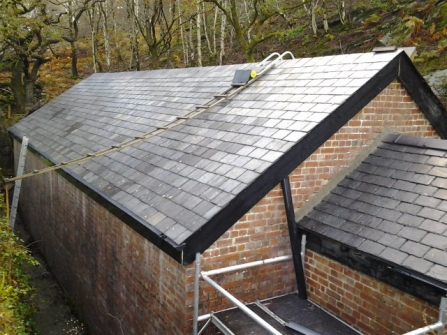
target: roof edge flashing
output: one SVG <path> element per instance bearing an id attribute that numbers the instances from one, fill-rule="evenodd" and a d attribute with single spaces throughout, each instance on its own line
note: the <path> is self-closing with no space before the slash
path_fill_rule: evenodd
<path id="1" fill-rule="evenodd" d="M 373 255 L 320 234 L 305 227 L 298 226 L 307 233 L 307 242 L 306 247 L 313 251 L 325 256 L 348 267 L 385 283 L 435 305 L 439 305 L 440 297 L 447 295 L 447 284 L 436 279 L 417 272 Z"/>
<path id="2" fill-rule="evenodd" d="M 412 136 L 405 135 L 389 134 L 383 140 L 383 142 L 392 144 L 401 145 L 420 148 L 438 150 L 443 151 L 447 151 L 447 140 L 431 138 L 423 138 Z"/>
<path id="3" fill-rule="evenodd" d="M 108 211 L 121 220 L 128 226 L 144 238 L 148 240 L 168 255 L 181 264 L 183 263 L 183 249 L 187 246 L 183 243 L 179 244 L 177 243 L 155 227 L 151 226 L 145 221 L 114 200 L 92 185 L 87 183 L 78 176 L 70 171 L 64 168 L 53 171 L 58 173 L 70 183 L 82 190 L 85 190 L 87 195 L 97 202 Z M 54 164 L 54 160 L 50 157 L 48 157 L 40 152 L 30 143 L 27 148 L 36 155 Z M 10 133 L 17 141 L 21 142 L 22 140 L 18 135 L 11 132 Z"/>

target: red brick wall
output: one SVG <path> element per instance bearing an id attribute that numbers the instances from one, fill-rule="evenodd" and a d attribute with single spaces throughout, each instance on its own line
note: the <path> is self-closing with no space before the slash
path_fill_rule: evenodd
<path id="1" fill-rule="evenodd" d="M 379 134 L 385 131 L 423 137 L 439 137 L 436 132 L 400 83 L 396 80 L 386 88 L 360 112 L 327 141 L 303 163 L 289 175 L 295 209 L 299 210 L 337 173 L 349 166 L 358 154 L 366 147 L 370 145 Z M 279 184 L 203 254 L 203 268 L 207 270 L 274 257 L 291 254 L 286 217 L 281 189 Z M 296 291 L 296 285 L 292 261 L 275 264 L 214 277 L 214 279 L 238 298 L 245 302 L 250 302 Z M 232 306 L 207 284 L 201 281 L 200 307 L 203 314 Z M 309 291 L 320 292 L 312 286 L 314 282 L 308 282 Z M 345 317 L 335 310 L 335 314 Z M 401 305 L 405 311 L 407 305 Z M 306 274 L 311 275 L 309 269 Z M 357 313 L 366 312 L 362 310 Z"/>
<path id="2" fill-rule="evenodd" d="M 278 185 L 263 199 L 203 254 L 202 267 L 203 271 L 261 260 L 263 259 L 291 254 L 287 223 L 285 219 L 285 212 L 281 189 Z M 215 276 L 211 278 L 228 290 L 243 302 L 251 302 L 257 299 L 263 299 L 295 291 L 296 285 L 293 268 L 292 261 L 288 261 L 254 268 L 246 271 Z M 202 311 L 206 313 L 231 307 L 217 292 L 202 281 L 201 284 L 205 291 L 200 294 Z"/>
<path id="3" fill-rule="evenodd" d="M 361 331 L 364 335 L 391 334 L 403 334 L 411 330 L 431 324 L 438 320 L 438 308 L 415 297 L 374 279 L 317 253 L 306 250 L 305 266 L 309 298 L 330 312 L 338 316 L 348 323 Z"/>
<path id="4" fill-rule="evenodd" d="M 178 335 L 190 333 L 191 323 L 188 319 L 193 314 L 185 306 L 186 283 L 185 268 L 157 248 L 126 225 L 100 205 L 57 173 L 51 172 L 23 181 L 21 196 L 21 214 L 59 283 L 63 286 L 69 297 L 79 310 L 92 335 L 121 334 L 151 335 L 156 334 Z M 43 162 L 29 151 L 26 158 L 26 172 L 44 167 Z M 20 150 L 16 144 L 16 153 Z"/>

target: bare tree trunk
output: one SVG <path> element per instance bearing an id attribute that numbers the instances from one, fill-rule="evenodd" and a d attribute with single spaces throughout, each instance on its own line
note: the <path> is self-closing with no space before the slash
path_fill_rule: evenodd
<path id="1" fill-rule="evenodd" d="M 26 99 L 25 90 L 22 82 L 22 78 L 24 70 L 24 65 L 22 61 L 18 61 L 14 63 L 12 70 L 11 80 L 9 86 L 13 92 L 15 108 L 18 114 L 25 114 L 26 108 Z"/>
<path id="2" fill-rule="evenodd" d="M 102 72 L 102 66 L 99 59 L 98 55 L 98 51 L 97 34 L 101 19 L 101 11 L 94 6 L 90 9 L 88 9 L 88 13 L 90 25 L 91 40 L 92 54 L 93 68 L 95 73 L 98 72 Z"/>
<path id="3" fill-rule="evenodd" d="M 208 48 L 209 53 L 213 56 L 214 56 L 209 37 L 208 32 L 207 26 L 208 26 L 207 18 L 206 13 L 205 3 L 202 3 L 203 21 L 203 32 L 205 36 Z"/>
<path id="4" fill-rule="evenodd" d="M 183 16 L 181 12 L 181 0 L 178 0 L 178 5 L 179 25 L 179 29 L 181 42 L 183 55 L 183 62 L 185 67 L 188 66 L 189 62 L 189 54 L 187 45 L 187 41 L 185 41 L 185 36 L 184 27 Z"/>
<path id="5" fill-rule="evenodd" d="M 108 7 L 108 2 L 105 2 L 105 4 L 101 3 L 99 4 L 101 12 L 102 12 L 103 20 L 102 22 L 103 24 L 104 45 L 105 51 L 107 70 L 110 70 L 111 66 L 111 55 L 110 36 L 109 32 L 108 15 L 109 12 Z"/>
<path id="6" fill-rule="evenodd" d="M 225 42 L 226 22 L 226 14 L 225 16 L 222 12 L 221 17 L 221 23 L 220 32 L 221 30 L 220 43 L 219 61 L 219 65 L 222 65 L 225 55 Z M 226 8 L 226 0 L 224 0 L 223 3 L 224 8 Z"/>
<path id="7" fill-rule="evenodd" d="M 200 68 L 202 65 L 202 61 L 201 42 L 201 16 L 202 18 L 200 4 L 201 0 L 197 0 L 196 6 L 197 8 L 197 31 L 196 29 L 197 37 L 197 64 Z"/>
<path id="8" fill-rule="evenodd" d="M 340 22 L 344 25 L 346 21 L 346 16 L 345 1 L 343 0 L 339 0 L 337 4 L 338 14 L 339 14 Z"/>
<path id="9" fill-rule="evenodd" d="M 71 66 L 72 78 L 77 79 L 79 75 L 78 73 L 77 62 L 78 62 L 77 55 L 77 48 L 75 40 L 70 42 L 71 54 Z"/>
<path id="10" fill-rule="evenodd" d="M 212 32 L 213 32 L 213 54 L 216 55 L 217 55 L 217 46 L 216 35 L 217 27 L 218 13 L 218 9 L 215 5 L 214 12 L 214 16 Z"/>
<path id="11" fill-rule="evenodd" d="M 191 54 L 191 57 L 190 55 L 191 60 L 194 60 L 194 50 L 193 46 L 194 46 L 193 42 L 192 33 L 193 28 L 192 25 L 192 21 L 190 18 L 189 23 L 189 46 Z"/>
<path id="12" fill-rule="evenodd" d="M 324 31 L 327 33 L 329 30 L 329 28 L 327 16 L 325 6 L 325 0 L 322 0 L 322 7 L 323 19 L 323 23 Z"/>
<path id="13" fill-rule="evenodd" d="M 116 16 L 115 18 L 114 2 L 112 2 L 110 7 L 112 11 L 113 32 L 114 48 L 116 54 L 118 66 L 125 62 L 124 61 L 124 60 L 121 53 L 118 36 L 118 30 Z"/>
<path id="14" fill-rule="evenodd" d="M 129 69 L 132 69 L 135 60 L 135 66 L 137 71 L 140 71 L 139 45 L 138 36 L 138 31 L 136 22 L 136 18 L 138 15 L 138 0 L 129 0 L 125 2 L 127 3 L 128 18 L 130 21 L 130 33 L 131 49 L 131 53 L 129 59 Z"/>
<path id="15" fill-rule="evenodd" d="M 311 24 L 312 30 L 314 35 L 317 35 L 318 30 L 316 20 L 316 11 L 318 4 L 318 0 L 314 0 L 312 1 L 311 2 Z"/>

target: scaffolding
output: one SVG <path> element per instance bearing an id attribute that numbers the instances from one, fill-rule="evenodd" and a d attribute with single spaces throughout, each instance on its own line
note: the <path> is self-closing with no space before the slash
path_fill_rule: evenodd
<path id="1" fill-rule="evenodd" d="M 236 271 L 267 264 L 271 264 L 285 261 L 292 260 L 292 256 L 281 256 L 264 260 L 258 261 L 232 266 L 209 271 L 201 271 L 200 253 L 197 253 L 195 263 L 194 299 L 193 333 L 193 335 L 200 335 L 209 324 L 211 322 L 217 327 L 226 335 L 234 335 L 213 313 L 199 316 L 199 283 L 201 278 L 213 287 L 237 307 L 262 327 L 274 335 L 282 335 L 282 334 L 251 310 L 243 303 L 210 278 L 210 276 Z M 205 325 L 199 331 L 198 326 L 198 322 L 206 321 Z"/>
<path id="2" fill-rule="evenodd" d="M 431 332 L 437 331 L 436 334 L 438 335 L 442 335 L 446 334 L 446 330 L 445 328 L 447 325 L 447 297 L 441 297 L 441 300 L 439 310 L 439 318 L 437 322 L 433 324 L 424 327 L 408 332 L 402 335 L 422 335 L 427 334 Z"/>

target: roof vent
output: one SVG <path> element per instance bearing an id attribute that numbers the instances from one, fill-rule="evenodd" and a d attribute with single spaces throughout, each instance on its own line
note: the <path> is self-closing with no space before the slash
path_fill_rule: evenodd
<path id="1" fill-rule="evenodd" d="M 386 46 L 384 47 L 374 47 L 372 51 L 376 53 L 383 53 L 394 52 L 398 49 L 397 48 L 396 46 Z"/>
<path id="2" fill-rule="evenodd" d="M 253 70 L 236 70 L 233 80 L 232 84 L 231 85 L 235 87 L 239 86 L 243 86 L 247 84 L 250 80 L 256 77 L 256 72 Z"/>

